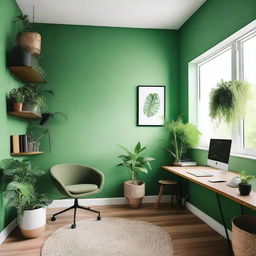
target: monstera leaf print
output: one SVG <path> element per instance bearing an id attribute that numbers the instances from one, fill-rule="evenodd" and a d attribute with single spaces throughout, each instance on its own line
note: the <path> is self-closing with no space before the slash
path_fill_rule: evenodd
<path id="1" fill-rule="evenodd" d="M 160 99 L 158 94 L 156 93 L 150 93 L 146 98 L 144 104 L 143 110 L 144 114 L 148 117 L 151 117 L 155 115 L 158 111 L 160 107 Z"/>

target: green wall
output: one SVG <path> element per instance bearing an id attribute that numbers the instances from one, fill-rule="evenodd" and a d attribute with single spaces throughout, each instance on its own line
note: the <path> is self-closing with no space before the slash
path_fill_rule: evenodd
<path id="1" fill-rule="evenodd" d="M 186 120 L 188 119 L 188 63 L 195 58 L 223 40 L 238 30 L 252 21 L 256 18 L 256 0 L 208 0 L 182 27 L 179 31 L 179 105 L 179 109 L 181 113 L 183 113 Z M 219 221 L 220 219 L 215 194 L 206 189 L 194 184 L 188 183 L 189 201 L 212 217 Z M 252 173 L 256 173 L 255 161 L 235 157 L 231 157 L 230 164 L 230 169 L 236 171 L 248 170 Z M 240 214 L 240 206 L 223 197 L 222 202 L 224 208 L 226 220 L 230 223 L 231 217 Z M 207 155 L 207 151 L 199 150 L 193 150 L 190 155 L 201 164 L 206 164 Z M 256 214 L 247 208 L 246 212 L 249 213 Z"/>
<path id="2" fill-rule="evenodd" d="M 121 167 L 115 167 L 119 162 L 117 155 L 122 152 L 115 144 L 121 144 L 132 149 L 139 140 L 144 145 L 151 145 L 146 153 L 158 159 L 152 163 L 153 169 L 148 175 L 141 174 L 140 178 L 146 181 L 146 195 L 156 194 L 158 190 L 157 180 L 163 175 L 167 175 L 161 171 L 161 165 L 170 163 L 166 154 L 162 149 L 166 144 L 167 135 L 162 127 L 136 127 L 136 85 L 166 85 L 167 117 L 172 118 L 178 113 L 177 60 L 177 31 L 163 30 L 115 28 L 59 25 L 38 24 L 36 28 L 42 35 L 42 57 L 40 61 L 47 74 L 48 83 L 46 87 L 54 91 L 55 96 L 48 96 L 49 111 L 61 111 L 68 115 L 67 121 L 57 118 L 49 122 L 52 144 L 52 153 L 48 150 L 47 139 L 42 145 L 45 154 L 31 158 L 35 164 L 46 170 L 47 174 L 40 182 L 40 190 L 55 199 L 61 197 L 56 190 L 48 174 L 48 170 L 52 165 L 62 163 L 81 163 L 96 167 L 105 174 L 106 182 L 103 191 L 94 197 L 116 197 L 123 196 L 122 182 L 128 179 L 127 170 Z"/>
<path id="3" fill-rule="evenodd" d="M 17 118 L 7 115 L 6 102 L 6 96 L 9 91 L 13 88 L 19 86 L 20 84 L 10 73 L 7 68 L 6 57 L 9 50 L 14 46 L 15 42 L 16 30 L 15 25 L 13 22 L 14 17 L 21 13 L 16 5 L 15 1 L 5 0 L 0 0 L 0 15 L 1 19 L 0 32 L 0 140 L 1 144 L 0 149 L 0 160 L 4 158 L 10 157 L 10 145 L 9 143 L 11 134 L 20 134 L 24 133 L 25 129 L 25 123 Z M 13 219 L 14 213 L 13 208 L 11 212 L 10 209 L 5 207 L 4 204 L 2 194 L 4 184 L 1 181 L 0 186 L 0 231 Z M 1 173 L 0 176 L 1 179 Z"/>

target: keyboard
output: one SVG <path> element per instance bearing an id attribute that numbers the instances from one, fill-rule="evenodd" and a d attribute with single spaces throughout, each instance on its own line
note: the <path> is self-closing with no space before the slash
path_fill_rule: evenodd
<path id="1" fill-rule="evenodd" d="M 191 174 L 197 177 L 210 177 L 214 176 L 210 173 L 205 171 L 193 170 L 195 171 L 187 171 L 187 173 Z"/>

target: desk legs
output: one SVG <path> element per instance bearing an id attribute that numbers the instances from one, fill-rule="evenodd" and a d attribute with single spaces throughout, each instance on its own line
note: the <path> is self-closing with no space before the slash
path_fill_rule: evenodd
<path id="1" fill-rule="evenodd" d="M 221 217 L 223 225 L 224 226 L 226 235 L 229 248 L 229 254 L 230 256 L 233 255 L 232 252 L 232 247 L 228 232 L 224 217 L 223 211 L 221 205 L 219 195 L 217 192 L 216 194 L 218 205 L 220 212 Z"/>

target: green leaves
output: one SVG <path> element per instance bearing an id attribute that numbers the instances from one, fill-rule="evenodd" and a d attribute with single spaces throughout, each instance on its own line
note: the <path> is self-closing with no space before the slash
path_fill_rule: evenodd
<path id="1" fill-rule="evenodd" d="M 158 111 L 160 107 L 160 99 L 158 94 L 156 93 L 150 93 L 146 98 L 144 103 L 143 110 L 144 114 L 148 117 L 151 117 L 155 115 Z"/>
<path id="2" fill-rule="evenodd" d="M 221 82 L 217 84 L 217 86 L 211 90 L 209 108 L 210 112 L 209 114 L 212 119 L 218 119 L 219 121 L 223 120 L 227 123 L 235 123 L 239 121 L 245 115 L 246 105 L 247 100 L 250 98 L 250 84 L 245 81 L 236 81 L 238 80 L 230 81 L 225 81 L 221 80 Z"/>
<path id="3" fill-rule="evenodd" d="M 134 152 L 131 152 L 126 148 L 120 145 L 117 145 L 127 153 L 127 155 L 119 155 L 118 158 L 120 158 L 123 162 L 120 163 L 116 166 L 123 166 L 128 168 L 129 170 L 130 168 L 130 175 L 132 180 L 136 180 L 138 172 L 148 173 L 148 172 L 147 168 L 151 169 L 150 161 L 156 160 L 154 158 L 150 157 L 144 157 L 140 154 L 149 146 L 142 147 L 140 142 L 138 142 L 134 149 Z"/>
<path id="4" fill-rule="evenodd" d="M 4 176 L 9 182 L 4 193 L 4 197 L 8 205 L 18 208 L 21 212 L 25 210 L 30 210 L 46 205 L 46 202 L 42 200 L 42 197 L 36 192 L 35 187 L 35 183 L 37 182 L 37 178 L 45 173 L 41 170 L 32 166 L 30 161 L 26 159 L 22 160 L 10 159 L 5 159 L 0 162 L 0 168 L 2 171 Z"/>
<path id="5" fill-rule="evenodd" d="M 256 179 L 256 175 L 250 175 L 248 174 L 244 171 L 242 171 L 240 176 L 241 180 L 241 183 L 245 184 L 249 184 L 249 183 L 251 180 Z"/>
<path id="6" fill-rule="evenodd" d="M 188 123 L 184 124 L 180 116 L 179 118 L 170 122 L 166 122 L 166 127 L 170 134 L 170 139 L 171 149 L 167 149 L 168 152 L 173 156 L 174 156 L 176 162 L 179 162 L 187 150 L 189 148 L 190 148 L 194 147 L 198 145 L 201 133 L 200 132 L 194 124 Z"/>

